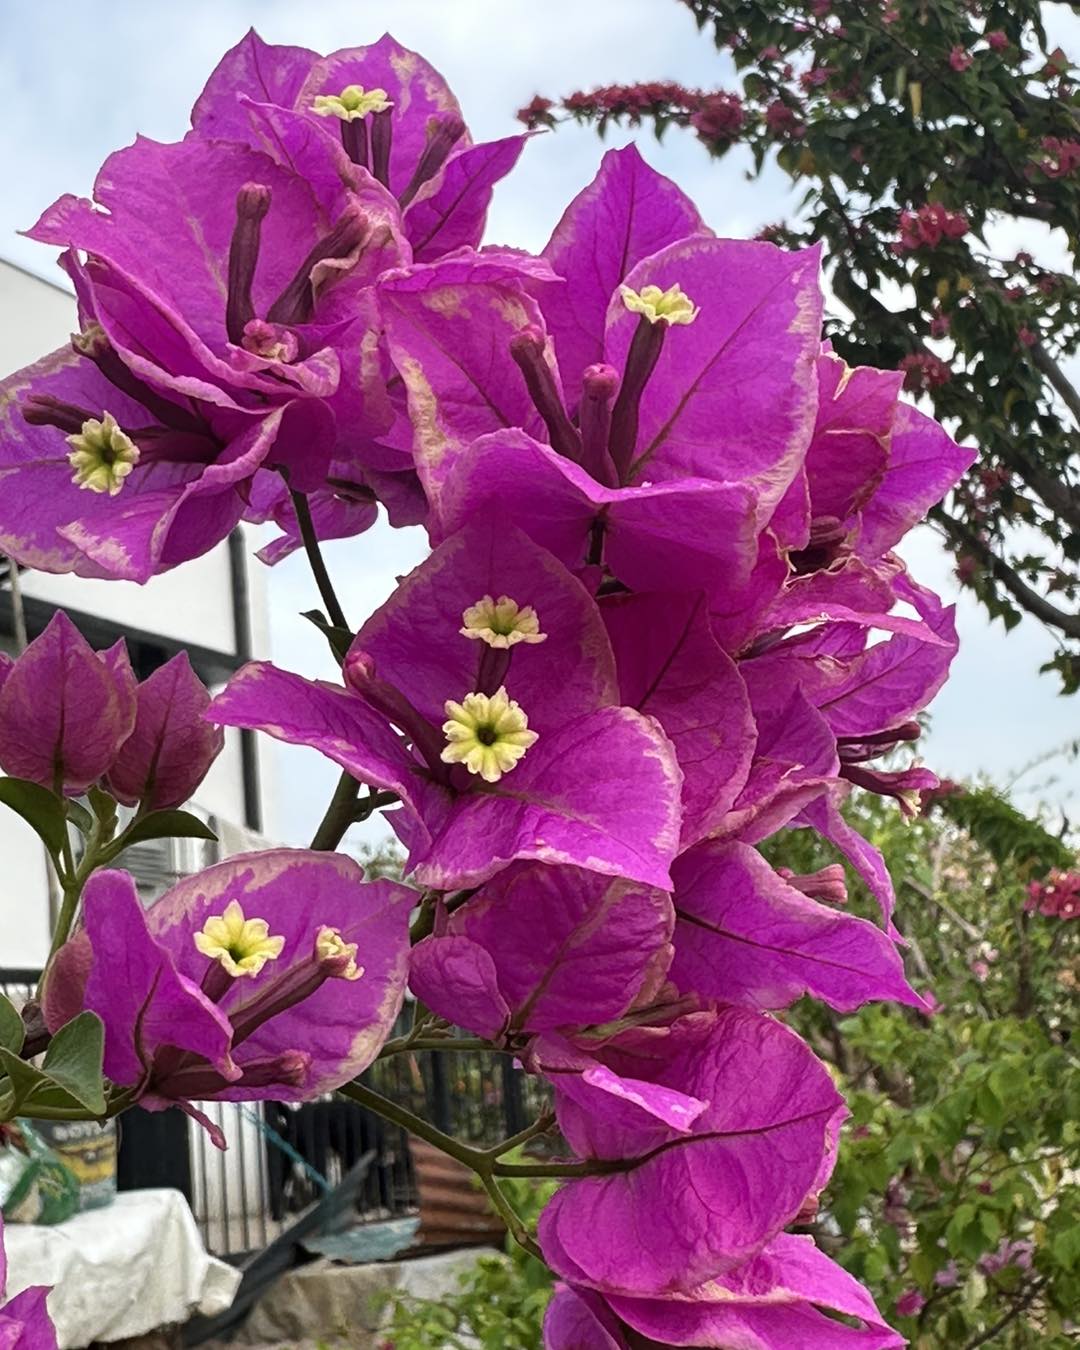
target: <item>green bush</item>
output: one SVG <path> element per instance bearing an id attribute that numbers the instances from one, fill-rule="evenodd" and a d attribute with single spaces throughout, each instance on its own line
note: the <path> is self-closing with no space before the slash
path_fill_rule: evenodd
<path id="1" fill-rule="evenodd" d="M 386 1345 L 396 1350 L 535 1350 L 541 1345 L 543 1316 L 552 1293 L 552 1275 L 544 1264 L 508 1238 L 505 1254 L 481 1254 L 475 1268 L 461 1278 L 461 1293 L 437 1300 L 421 1300 L 394 1295 Z M 556 1188 L 555 1182 L 513 1179 L 503 1182 L 503 1188 L 512 1205 L 529 1227 L 533 1229 L 543 1207 Z"/>

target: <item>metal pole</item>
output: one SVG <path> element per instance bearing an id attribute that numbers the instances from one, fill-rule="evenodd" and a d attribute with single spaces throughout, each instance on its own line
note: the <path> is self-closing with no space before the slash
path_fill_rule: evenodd
<path id="1" fill-rule="evenodd" d="M 8 569 L 8 576 L 12 599 L 13 636 L 16 654 L 21 654 L 26 647 L 28 641 L 22 592 L 18 565 L 12 557 L 5 555 Z"/>
<path id="2" fill-rule="evenodd" d="M 7 565 L 12 604 L 12 632 L 16 655 L 22 654 L 28 644 L 28 637 L 24 604 L 18 563 L 9 555 L 4 555 Z M 59 889 L 48 850 L 44 849 L 44 859 L 47 893 L 47 904 L 50 934 L 55 927 L 58 918 L 61 900 Z"/>
<path id="3" fill-rule="evenodd" d="M 230 534 L 228 543 L 235 645 L 236 655 L 243 661 L 251 660 L 253 653 L 253 647 L 250 612 L 250 593 L 248 582 L 244 535 L 239 527 Z M 251 830 L 262 831 L 258 754 L 255 733 L 246 729 L 240 731 L 240 740 L 245 824 Z"/>

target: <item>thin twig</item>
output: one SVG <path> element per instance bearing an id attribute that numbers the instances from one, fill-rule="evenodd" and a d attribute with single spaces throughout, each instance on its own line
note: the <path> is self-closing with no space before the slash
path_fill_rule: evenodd
<path id="1" fill-rule="evenodd" d="M 342 608 L 336 596 L 320 547 L 312 519 L 308 500 L 305 494 L 289 488 L 304 548 L 317 586 L 331 624 L 337 628 L 348 630 L 348 625 Z"/>

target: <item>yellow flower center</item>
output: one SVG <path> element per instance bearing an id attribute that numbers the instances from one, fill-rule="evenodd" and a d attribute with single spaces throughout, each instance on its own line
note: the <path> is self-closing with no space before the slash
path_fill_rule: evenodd
<path id="1" fill-rule="evenodd" d="M 317 934 L 315 948 L 317 959 L 321 962 L 334 962 L 335 968 L 332 973 L 333 977 L 354 981 L 360 979 L 364 973 L 364 968 L 356 963 L 357 944 L 345 942 L 338 929 L 323 925 Z"/>
<path id="2" fill-rule="evenodd" d="M 140 452 L 135 444 L 120 428 L 111 414 L 106 412 L 101 420 L 91 418 L 83 422 L 81 432 L 65 437 L 71 448 L 68 459 L 75 472 L 71 481 L 80 487 L 115 496 L 120 492 L 125 480 L 139 460 Z"/>
<path id="3" fill-rule="evenodd" d="M 540 632 L 538 616 L 532 606 L 521 607 L 510 597 L 503 595 L 496 601 L 488 594 L 467 609 L 462 614 L 463 626 L 459 631 L 468 638 L 482 641 L 494 648 L 506 649 L 522 642 L 534 644 L 545 641 L 547 635 Z"/>
<path id="4" fill-rule="evenodd" d="M 366 89 L 360 85 L 349 85 L 343 89 L 339 95 L 317 95 L 313 101 L 312 110 L 318 115 L 327 117 L 334 116 L 344 121 L 360 120 L 372 113 L 382 112 L 394 106 L 383 88 Z"/>
<path id="5" fill-rule="evenodd" d="M 693 323 L 700 310 L 682 290 L 680 284 L 676 283 L 663 292 L 657 285 L 647 285 L 639 292 L 625 285 L 620 286 L 620 292 L 624 305 L 629 311 L 643 315 L 652 324 L 662 321 L 669 325 Z"/>
<path id="6" fill-rule="evenodd" d="M 239 902 L 234 898 L 227 905 L 222 915 L 209 917 L 201 930 L 192 936 L 199 952 L 213 960 L 217 960 L 229 975 L 235 978 L 257 975 L 268 960 L 277 960 L 286 944 L 284 936 L 270 936 L 268 923 L 260 918 L 247 919 Z"/>
<path id="7" fill-rule="evenodd" d="M 508 697 L 505 687 L 501 686 L 492 696 L 476 692 L 468 694 L 462 702 L 446 700 L 445 709 L 448 718 L 442 729 L 449 743 L 440 754 L 445 763 L 463 763 L 470 773 L 480 775 L 486 782 L 493 783 L 512 770 L 538 738 L 538 734 L 528 728 L 527 716 L 517 703 Z"/>

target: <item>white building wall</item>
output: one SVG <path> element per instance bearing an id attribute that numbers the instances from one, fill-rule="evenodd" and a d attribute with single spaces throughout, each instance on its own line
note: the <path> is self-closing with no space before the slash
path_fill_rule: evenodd
<path id="1" fill-rule="evenodd" d="M 143 584 L 24 572 L 21 584 L 25 597 L 105 618 L 123 631 L 155 635 L 222 653 L 235 652 L 235 625 L 227 541 L 203 557 Z M 14 814 L 0 806 L 0 966 L 37 966 L 47 955 L 49 936 L 48 888 L 45 855 L 36 835 Z M 0 260 L 0 379 L 66 343 L 77 324 L 74 298 L 69 292 Z M 214 816 L 242 824 L 245 817 L 240 733 L 228 730 L 225 748 L 197 793 L 197 806 Z M 247 551 L 251 630 L 255 654 L 268 655 L 269 637 L 263 567 Z M 271 756 L 264 746 L 258 746 L 259 781 L 264 810 L 270 794 Z M 11 649 L 0 634 L 0 649 Z"/>

